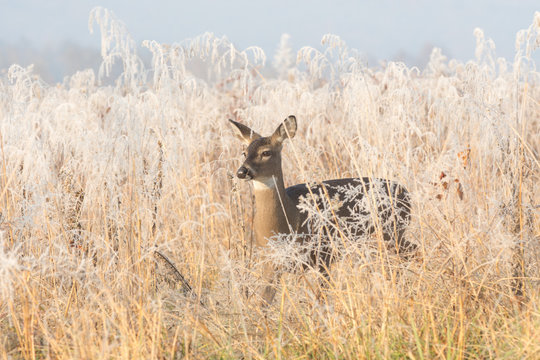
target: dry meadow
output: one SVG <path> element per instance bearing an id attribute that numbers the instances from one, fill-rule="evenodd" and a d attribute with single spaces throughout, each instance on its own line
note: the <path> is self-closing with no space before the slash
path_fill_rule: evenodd
<path id="1" fill-rule="evenodd" d="M 496 57 L 494 44 L 477 29 L 475 58 L 465 63 L 447 58 L 436 48 L 424 70 L 393 62 L 370 67 L 337 36 L 325 35 L 320 50 L 306 47 L 294 54 L 284 39 L 273 60 L 257 47 L 239 50 L 227 39 L 208 34 L 170 46 L 147 40 L 143 45 L 152 55 L 151 66 L 145 66 L 136 52 L 141 51 L 114 15 L 99 7 L 92 12 L 90 22 L 102 38 L 102 65 L 99 71 L 81 70 L 58 84 L 45 84 L 31 67 L 12 66 L 0 75 L 0 358 L 34 359 L 243 359 L 474 358 L 538 359 L 540 352 L 540 77 L 532 56 L 540 43 L 540 12 L 535 14 L 532 25 L 516 35 L 516 56 L 512 63 Z M 340 246 L 341 259 L 332 266 L 328 282 L 313 270 L 287 272 L 277 285 L 277 296 L 271 307 L 261 307 L 258 297 L 260 265 L 269 258 L 293 262 L 288 244 L 277 241 L 267 250 L 253 248 L 253 195 L 251 185 L 233 177 L 242 159 L 243 146 L 235 137 L 226 119 L 236 119 L 267 135 L 290 113 L 297 116 L 299 127 L 296 137 L 284 145 L 285 185 L 355 176 L 385 177 L 403 183 L 411 192 L 413 207 L 407 238 L 419 246 L 416 255 L 404 260 L 376 236 L 345 239 Z"/>

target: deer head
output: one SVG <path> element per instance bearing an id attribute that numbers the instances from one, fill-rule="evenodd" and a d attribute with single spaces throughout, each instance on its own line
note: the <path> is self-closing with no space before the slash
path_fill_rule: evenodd
<path id="1" fill-rule="evenodd" d="M 267 137 L 263 137 L 248 127 L 233 120 L 229 120 L 234 126 L 237 131 L 237 136 L 246 143 L 247 147 L 245 154 L 245 160 L 236 173 L 239 179 L 253 180 L 270 187 L 274 184 L 277 179 L 282 181 L 281 158 L 282 145 L 285 139 L 294 137 L 297 129 L 296 118 L 291 115 L 280 124 L 273 134 Z"/>

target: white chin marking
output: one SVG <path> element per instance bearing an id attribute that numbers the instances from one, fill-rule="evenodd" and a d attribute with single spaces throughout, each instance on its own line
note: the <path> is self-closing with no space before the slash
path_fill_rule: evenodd
<path id="1" fill-rule="evenodd" d="M 254 190 L 267 190 L 275 188 L 275 183 L 274 179 L 270 177 L 271 178 L 255 179 L 253 180 Z"/>

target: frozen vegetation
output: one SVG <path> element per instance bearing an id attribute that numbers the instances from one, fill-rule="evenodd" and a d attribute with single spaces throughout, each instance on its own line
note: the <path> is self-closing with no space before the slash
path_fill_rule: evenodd
<path id="1" fill-rule="evenodd" d="M 98 72 L 83 69 L 56 86 L 44 82 L 29 68 L 12 65 L 0 76 L 0 353 L 2 358 L 122 359 L 207 358 L 536 358 L 540 352 L 540 75 L 531 55 L 540 45 L 540 13 L 531 14 L 532 24 L 516 35 L 516 56 L 512 63 L 497 58 L 494 43 L 478 29 L 475 58 L 465 63 L 448 59 L 436 48 L 424 70 L 392 62 L 372 69 L 335 34 L 322 38 L 322 50 L 303 48 L 295 55 L 284 36 L 274 59 L 255 46 L 241 51 L 226 39 L 207 34 L 169 46 L 148 40 L 143 45 L 152 55 L 151 66 L 145 66 L 123 24 L 104 8 L 92 11 L 89 25 L 102 36 L 102 65 Z M 328 282 L 312 269 L 287 273 L 277 285 L 276 299 L 270 308 L 261 307 L 257 298 L 262 260 L 260 250 L 252 246 L 253 199 L 251 186 L 232 176 L 241 162 L 242 149 L 226 119 L 236 119 L 268 135 L 289 114 L 297 115 L 299 130 L 284 150 L 285 185 L 354 176 L 370 176 L 394 179 L 410 190 L 413 206 L 407 238 L 418 246 L 416 257 L 401 259 L 375 235 L 347 239 L 339 244 L 341 259 L 332 266 Z M 275 241 L 267 251 L 276 262 L 294 263 L 295 251 L 289 241 Z M 111 80 L 113 65 L 122 71 Z"/>

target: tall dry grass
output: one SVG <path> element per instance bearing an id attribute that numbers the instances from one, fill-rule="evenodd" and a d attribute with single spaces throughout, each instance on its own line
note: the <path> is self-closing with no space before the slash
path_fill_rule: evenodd
<path id="1" fill-rule="evenodd" d="M 240 52 L 228 40 L 208 34 L 174 45 L 144 42 L 153 55 L 152 68 L 145 69 L 124 26 L 107 10 L 99 8 L 91 13 L 91 22 L 101 29 L 103 65 L 97 76 L 92 70 L 80 71 L 56 86 L 45 84 L 30 69 L 14 65 L 0 79 L 1 210 L 0 281 L 0 353 L 2 358 L 123 358 L 127 359 L 180 358 L 538 358 L 540 354 L 540 228 L 539 224 L 540 80 L 532 55 L 540 41 L 540 13 L 536 13 L 531 27 L 518 34 L 516 57 L 511 64 L 495 57 L 494 44 L 477 29 L 477 58 L 466 63 L 447 59 L 436 49 L 424 71 L 395 62 L 371 69 L 335 35 L 323 38 L 323 51 L 301 48 L 295 63 L 284 37 L 274 76 L 265 71 L 263 51 L 255 47 Z M 417 257 L 402 260 L 384 247 L 371 246 L 369 241 L 346 244 L 341 260 L 332 266 L 330 281 L 321 289 L 319 275 L 312 271 L 287 274 L 279 281 L 277 301 L 268 309 L 260 308 L 255 289 L 261 286 L 257 273 L 262 261 L 252 242 L 253 199 L 249 185 L 232 177 L 240 161 L 241 149 L 225 119 L 233 117 L 268 135 L 290 113 L 299 119 L 298 137 L 284 147 L 284 171 L 287 184 L 349 176 L 391 177 L 407 186 L 413 198 L 413 218 L 407 237 L 419 246 Z M 121 65 L 123 72 L 113 86 L 99 85 L 112 67 Z M 194 76 L 190 68 L 195 60 L 205 64 L 205 76 Z M 274 245 L 272 253 L 286 255 L 286 249 Z"/>

